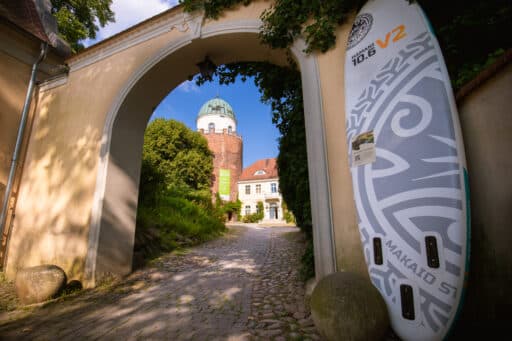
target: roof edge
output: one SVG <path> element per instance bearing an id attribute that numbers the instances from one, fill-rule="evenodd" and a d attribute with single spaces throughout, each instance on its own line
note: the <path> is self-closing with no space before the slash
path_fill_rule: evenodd
<path id="1" fill-rule="evenodd" d="M 47 43 L 54 48 L 57 54 L 62 57 L 66 58 L 72 54 L 72 50 L 68 42 L 66 41 L 58 35 L 58 27 L 57 22 L 51 11 L 52 6 L 50 0 L 34 0 L 34 4 L 43 28 L 48 39 Z"/>

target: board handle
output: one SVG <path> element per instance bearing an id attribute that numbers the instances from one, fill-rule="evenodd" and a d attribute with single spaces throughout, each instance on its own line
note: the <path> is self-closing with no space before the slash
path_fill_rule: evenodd
<path id="1" fill-rule="evenodd" d="M 403 283 L 400 287 L 401 306 L 402 312 L 402 318 L 410 320 L 415 320 L 415 308 L 413 291 L 413 287 Z"/>
<path id="2" fill-rule="evenodd" d="M 439 253 L 438 248 L 437 240 L 435 236 L 426 236 L 425 239 L 426 252 L 427 260 L 427 264 L 430 268 L 434 268 L 436 269 L 440 267 Z"/>
<path id="3" fill-rule="evenodd" d="M 382 239 L 380 238 L 376 237 L 374 238 L 373 239 L 373 249 L 374 263 L 377 265 L 382 265 L 383 263 L 383 256 L 382 243 Z"/>

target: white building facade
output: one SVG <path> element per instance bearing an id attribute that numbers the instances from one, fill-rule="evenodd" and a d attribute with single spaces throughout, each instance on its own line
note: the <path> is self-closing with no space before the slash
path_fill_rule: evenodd
<path id="1" fill-rule="evenodd" d="M 263 202 L 264 214 L 263 222 L 285 222 L 283 215 L 283 203 L 282 196 L 279 190 L 279 179 L 276 164 L 276 159 L 263 159 L 256 162 L 243 170 L 238 183 L 238 193 L 239 199 L 242 203 L 240 214 L 242 218 L 247 215 L 257 213 L 257 208 L 258 202 Z"/>

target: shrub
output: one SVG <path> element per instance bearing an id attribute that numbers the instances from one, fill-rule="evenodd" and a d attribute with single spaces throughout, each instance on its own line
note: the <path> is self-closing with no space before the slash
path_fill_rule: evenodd
<path id="1" fill-rule="evenodd" d="M 300 276 L 303 281 L 307 281 L 308 279 L 313 277 L 315 276 L 314 253 L 313 243 L 311 239 L 307 239 L 307 243 L 303 256 L 302 255 L 301 261 Z"/>
<path id="2" fill-rule="evenodd" d="M 255 223 L 261 221 L 264 217 L 264 209 L 263 202 L 259 201 L 257 204 L 257 212 L 247 215 L 245 215 L 242 219 L 243 222 L 246 223 Z"/>
<path id="3" fill-rule="evenodd" d="M 155 205 L 147 206 L 141 202 L 138 208 L 135 247 L 135 253 L 145 261 L 159 255 L 163 252 L 168 252 L 180 247 L 195 245 L 213 238 L 221 234 L 225 229 L 223 222 L 223 213 L 215 208 L 206 194 L 200 191 L 184 192 L 176 188 L 172 188 L 158 193 Z"/>

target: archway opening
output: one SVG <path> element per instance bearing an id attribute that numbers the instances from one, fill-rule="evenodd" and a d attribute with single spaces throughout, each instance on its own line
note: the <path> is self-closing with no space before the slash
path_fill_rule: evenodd
<path id="1" fill-rule="evenodd" d="M 151 58 L 129 81 L 114 103 L 105 124 L 103 145 L 101 151 L 96 190 L 91 222 L 85 273 L 86 281 L 92 285 L 105 274 L 129 274 L 132 268 L 132 263 L 143 139 L 146 125 L 157 104 L 173 89 L 197 72 L 197 64 L 207 56 L 218 65 L 247 61 L 263 61 L 286 66 L 287 54 L 283 51 L 272 50 L 260 43 L 256 28 L 225 29 L 221 27 L 217 33 L 210 33 L 208 37 L 184 42 L 176 42 Z M 334 253 L 332 245 L 329 192 L 328 190 L 320 92 L 318 88 L 318 75 L 315 58 L 302 55 L 302 47 L 291 49 L 302 74 L 305 108 L 308 155 L 312 155 L 308 159 L 311 193 L 313 224 L 317 226 L 314 236 L 317 274 L 324 274 L 334 270 Z"/>

